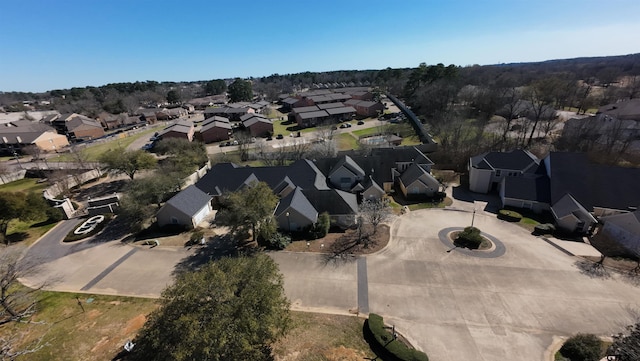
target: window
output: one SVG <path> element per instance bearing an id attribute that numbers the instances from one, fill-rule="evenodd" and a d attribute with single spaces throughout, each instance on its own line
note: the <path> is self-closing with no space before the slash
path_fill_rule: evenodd
<path id="1" fill-rule="evenodd" d="M 496 170 L 495 176 L 496 175 L 497 177 L 501 176 L 501 170 Z"/>

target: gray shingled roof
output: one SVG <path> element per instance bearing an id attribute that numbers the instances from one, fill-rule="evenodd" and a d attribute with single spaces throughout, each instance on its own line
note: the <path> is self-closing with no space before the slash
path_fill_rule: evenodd
<path id="1" fill-rule="evenodd" d="M 354 174 L 354 175 L 362 177 L 366 174 L 364 170 L 349 156 L 345 155 L 336 161 L 334 166 L 329 174 L 330 175 L 342 167 L 344 167 Z"/>
<path id="2" fill-rule="evenodd" d="M 191 185 L 183 190 L 166 202 L 185 214 L 192 216 L 196 214 L 200 210 L 211 200 L 211 196 L 205 193 L 193 185 Z"/>
<path id="3" fill-rule="evenodd" d="M 550 179 L 546 176 L 530 177 L 505 177 L 504 181 L 505 183 L 505 197 L 507 198 L 534 201 L 542 203 L 550 203 Z"/>
<path id="4" fill-rule="evenodd" d="M 524 171 L 535 165 L 537 165 L 539 161 L 535 156 L 527 151 L 518 149 L 508 152 L 489 152 L 471 158 L 471 163 L 474 168 L 485 169 L 503 169 L 519 171 Z"/>
<path id="5" fill-rule="evenodd" d="M 318 212 L 310 202 L 305 196 L 300 188 L 296 186 L 296 189 L 281 200 L 273 214 L 277 217 L 288 211 L 292 209 L 299 213 L 313 223 L 317 221 Z"/>

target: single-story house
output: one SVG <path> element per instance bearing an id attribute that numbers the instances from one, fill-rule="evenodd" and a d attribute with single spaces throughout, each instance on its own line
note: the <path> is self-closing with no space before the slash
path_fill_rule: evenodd
<path id="1" fill-rule="evenodd" d="M 245 128 L 249 130 L 251 136 L 256 137 L 261 137 L 271 135 L 273 134 L 273 125 L 272 121 L 268 118 L 261 114 L 254 114 L 248 114 L 242 117 L 241 118 L 242 123 Z"/>
<path id="2" fill-rule="evenodd" d="M 414 163 L 405 170 L 399 178 L 399 187 L 405 198 L 409 199 L 413 198 L 432 197 L 443 190 L 443 185 L 437 180 L 424 168 L 419 165 Z"/>
<path id="3" fill-rule="evenodd" d="M 163 129 L 157 136 L 157 138 L 162 139 L 170 138 L 187 139 L 188 141 L 192 141 L 194 136 L 195 130 L 193 123 L 194 122 L 181 120 Z"/>
<path id="4" fill-rule="evenodd" d="M 22 152 L 24 147 L 33 145 L 37 147 L 42 151 L 47 152 L 52 152 L 60 150 L 69 145 L 68 138 L 64 135 L 60 134 L 53 128 L 47 125 L 41 123 L 28 121 L 24 120 L 0 125 L 0 151 L 6 154 L 12 154 L 13 151 Z"/>
<path id="5" fill-rule="evenodd" d="M 195 185 L 191 185 L 180 192 L 166 202 L 158 212 L 156 216 L 157 222 L 160 227 L 168 225 L 181 225 L 190 228 L 194 228 L 208 216 L 212 211 L 211 202 L 211 197 L 196 187 Z"/>

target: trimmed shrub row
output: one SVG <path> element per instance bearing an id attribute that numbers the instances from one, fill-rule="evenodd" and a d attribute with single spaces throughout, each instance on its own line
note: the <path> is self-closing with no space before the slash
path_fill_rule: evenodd
<path id="1" fill-rule="evenodd" d="M 412 361 L 429 361 L 428 356 L 424 353 L 408 347 L 403 343 L 395 339 L 391 333 L 385 329 L 383 319 L 382 317 L 371 312 L 368 319 L 365 323 L 365 330 L 368 331 L 376 345 L 372 345 L 372 349 L 385 353 L 385 355 L 378 355 L 387 360 Z"/>
<path id="2" fill-rule="evenodd" d="M 511 222 L 518 222 L 522 219 L 522 215 L 520 213 L 510 210 L 505 209 L 501 209 L 500 211 L 499 209 L 498 217 L 499 219 Z"/>
<path id="3" fill-rule="evenodd" d="M 549 234 L 553 234 L 556 230 L 556 228 L 553 224 L 549 223 L 544 223 L 546 224 L 539 224 L 534 227 L 534 234 L 541 235 Z"/>

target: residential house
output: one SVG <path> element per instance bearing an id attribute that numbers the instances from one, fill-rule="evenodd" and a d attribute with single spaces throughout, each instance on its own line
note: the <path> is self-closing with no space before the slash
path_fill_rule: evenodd
<path id="1" fill-rule="evenodd" d="M 190 228 L 194 228 L 208 216 L 212 212 L 211 201 L 211 197 L 199 189 L 195 185 L 191 185 L 180 192 L 166 202 L 158 212 L 156 216 L 158 225 L 161 227 L 168 225 L 181 225 Z"/>
<path id="2" fill-rule="evenodd" d="M 493 190 L 497 190 L 500 184 L 505 177 L 514 177 L 521 176 L 527 172 L 536 171 L 539 164 L 539 160 L 536 156 L 525 150 L 513 150 L 509 152 L 488 152 L 471 158 L 468 166 L 469 174 L 469 187 L 472 192 L 483 193 L 488 193 Z"/>
<path id="3" fill-rule="evenodd" d="M 406 199 L 427 198 L 434 197 L 438 192 L 442 192 L 444 190 L 444 186 L 429 173 L 426 169 L 415 163 L 414 163 L 405 170 L 399 178 L 399 188 Z"/>
<path id="4" fill-rule="evenodd" d="M 138 115 L 142 121 L 146 122 L 148 124 L 155 124 L 158 120 L 156 113 L 157 109 L 139 109 L 135 115 Z"/>
<path id="5" fill-rule="evenodd" d="M 242 116 L 251 113 L 255 113 L 255 110 L 249 107 L 241 107 L 225 106 L 220 107 L 210 107 L 205 109 L 204 114 L 205 119 L 214 116 L 222 116 L 228 118 L 232 122 L 239 122 Z"/>
<path id="6" fill-rule="evenodd" d="M 569 194 L 565 194 L 562 198 L 553 204 L 551 210 L 558 228 L 569 233 L 586 233 L 597 223 L 597 219 L 574 198 Z"/>
<path id="7" fill-rule="evenodd" d="M 105 135 L 102 125 L 97 121 L 82 115 L 74 113 L 67 113 L 48 120 L 53 127 L 57 130 L 59 134 L 63 134 L 67 136 L 70 141 L 78 141 L 94 139 Z"/>
<path id="8" fill-rule="evenodd" d="M 158 133 L 157 138 L 162 139 L 170 138 L 187 139 L 188 141 L 192 141 L 194 136 L 195 130 L 193 123 L 194 122 L 182 120 L 168 126 Z"/>
<path id="9" fill-rule="evenodd" d="M 318 212 L 303 193 L 301 187 L 297 187 L 281 199 L 274 212 L 274 216 L 278 225 L 278 228 L 288 231 L 301 231 L 311 226 L 317 222 L 318 216 Z"/>
<path id="10" fill-rule="evenodd" d="M 202 126 L 199 131 L 199 139 L 205 143 L 209 143 L 221 141 L 230 139 L 232 132 L 232 126 L 227 118 L 216 116 L 207 119 L 203 122 Z"/>
<path id="11" fill-rule="evenodd" d="M 356 195 L 351 193 L 335 189 L 303 189 L 302 192 L 319 214 L 324 213 L 329 213 L 331 225 L 343 228 L 351 227 L 357 223 L 358 204 Z"/>
<path id="12" fill-rule="evenodd" d="M 59 134 L 53 127 L 40 123 L 23 120 L 0 125 L 0 152 L 6 154 L 12 154 L 14 151 L 23 153 L 26 146 L 35 146 L 43 152 L 51 152 L 58 151 L 69 145 L 68 139 L 65 135 Z"/>
<path id="13" fill-rule="evenodd" d="M 248 129 L 252 137 L 263 137 L 268 136 L 273 134 L 273 124 L 271 120 L 265 116 L 261 114 L 252 113 L 242 116 L 241 119 L 243 126 Z"/>
<path id="14" fill-rule="evenodd" d="M 365 172 L 352 158 L 346 155 L 337 160 L 328 175 L 329 183 L 334 187 L 343 190 L 351 191 L 355 185 L 364 180 L 365 176 Z"/>
<path id="15" fill-rule="evenodd" d="M 365 101 L 355 99 L 351 99 L 344 102 L 345 106 L 352 106 L 356 111 L 357 115 L 364 117 L 377 117 L 380 113 L 384 112 L 384 106 L 381 102 Z"/>
<path id="16" fill-rule="evenodd" d="M 608 247 L 607 254 L 610 256 L 621 256 L 640 257 L 640 210 L 635 210 L 637 211 L 607 216 L 601 218 L 602 225 L 594 237 L 596 242 L 605 240 L 608 244 L 618 246 L 617 249 L 611 249 L 617 247 Z"/>

